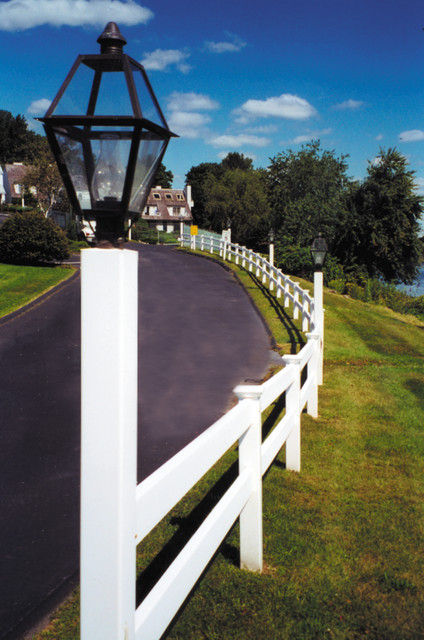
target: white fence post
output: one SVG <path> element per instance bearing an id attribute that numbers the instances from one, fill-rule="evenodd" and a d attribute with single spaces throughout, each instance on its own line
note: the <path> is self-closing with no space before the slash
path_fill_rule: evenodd
<path id="1" fill-rule="evenodd" d="M 322 271 L 314 271 L 314 300 L 315 322 L 315 331 L 319 333 L 320 339 L 319 361 L 318 372 L 318 384 L 323 385 L 323 365 L 324 343 L 324 320 L 323 297 L 323 275 Z"/>
<path id="2" fill-rule="evenodd" d="M 314 341 L 314 347 L 313 354 L 307 364 L 307 372 L 308 380 L 310 379 L 313 381 L 312 386 L 307 403 L 307 412 L 313 417 L 318 417 L 318 384 L 320 360 L 320 335 L 316 332 L 306 334 L 308 341 Z"/>
<path id="3" fill-rule="evenodd" d="M 88 249 L 81 252 L 81 258 L 82 382 L 81 413 L 82 417 L 81 464 L 81 640 L 99 638 L 103 640 L 134 639 L 136 562 L 134 537 L 135 533 L 137 424 L 137 284 L 138 252 L 118 249 Z"/>
<path id="4" fill-rule="evenodd" d="M 252 422 L 250 427 L 239 441 L 239 473 L 248 468 L 251 475 L 251 495 L 240 515 L 240 566 L 251 571 L 262 571 L 263 565 L 263 537 L 262 514 L 262 472 L 261 459 L 262 427 L 260 403 L 261 392 L 253 388 L 249 390 L 238 393 L 236 388 L 236 393 L 240 401 L 246 398 L 252 399 Z"/>
<path id="5" fill-rule="evenodd" d="M 298 355 L 284 355 L 283 360 L 286 366 L 291 366 L 295 368 L 293 381 L 286 391 L 286 414 L 292 415 L 293 425 L 291 432 L 286 441 L 286 469 L 300 472 L 301 468 L 301 436 L 300 397 L 300 391 L 301 387 L 300 382 L 300 361 Z"/>

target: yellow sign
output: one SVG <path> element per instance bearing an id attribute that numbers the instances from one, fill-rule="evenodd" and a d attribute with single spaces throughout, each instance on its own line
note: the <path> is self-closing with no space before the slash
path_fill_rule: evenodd
<path id="1" fill-rule="evenodd" d="M 193 236 L 197 236 L 198 234 L 198 226 L 196 225 L 191 225 L 190 230 L 191 235 Z"/>

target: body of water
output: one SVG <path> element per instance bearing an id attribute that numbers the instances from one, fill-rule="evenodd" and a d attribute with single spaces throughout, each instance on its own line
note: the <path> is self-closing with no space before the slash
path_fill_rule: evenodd
<path id="1" fill-rule="evenodd" d="M 410 285 L 400 285 L 399 288 L 407 293 L 407 294 L 415 297 L 424 295 L 424 265 L 423 265 L 420 272 L 419 276 L 417 280 L 414 284 Z"/>

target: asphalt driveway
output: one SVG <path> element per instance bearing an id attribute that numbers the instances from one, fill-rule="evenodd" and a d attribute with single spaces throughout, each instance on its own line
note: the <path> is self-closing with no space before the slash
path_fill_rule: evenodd
<path id="1" fill-rule="evenodd" d="M 80 302 L 79 279 L 75 278 L 25 312 L 0 323 L 0 424 L 0 638 L 20 638 L 24 629 L 52 607 L 60 596 L 76 579 L 79 561 L 80 386 Z M 132 244 L 131 248 L 139 252 L 139 449 L 138 480 L 143 479 L 229 409 L 234 385 L 247 380 L 260 380 L 269 365 L 269 340 L 263 325 L 245 293 L 231 274 L 215 263 L 165 247 Z"/>

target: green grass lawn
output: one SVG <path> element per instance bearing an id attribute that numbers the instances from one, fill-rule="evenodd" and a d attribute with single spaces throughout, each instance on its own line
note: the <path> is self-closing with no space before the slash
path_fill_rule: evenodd
<path id="1" fill-rule="evenodd" d="M 302 416 L 302 471 L 298 474 L 284 470 L 284 450 L 264 478 L 264 572 L 260 576 L 237 568 L 238 526 L 233 528 L 175 622 L 164 637 L 175 640 L 289 640 L 332 639 L 417 640 L 424 637 L 424 519 L 423 501 L 424 436 L 424 324 L 412 317 L 399 315 L 382 307 L 357 301 L 325 290 L 326 332 L 324 386 L 320 388 L 319 419 Z M 223 487 L 215 484 L 224 471 L 229 475 L 237 454 L 230 451 L 214 470 L 199 483 L 139 547 L 138 564 L 141 573 L 139 596 L 161 567 L 167 563 L 200 516 L 206 503 L 215 501 Z M 260 292 L 250 274 L 239 274 L 273 330 L 279 350 L 290 353 L 301 345 L 300 333 L 273 296 Z M 76 593 L 37 640 L 77 640 L 78 636 L 78 597 Z M 157 555 L 165 544 L 165 552 Z"/>
<path id="2" fill-rule="evenodd" d="M 5 264 L 0 264 L 0 317 L 8 314 L 37 298 L 42 294 L 62 281 L 70 277 L 75 271 L 69 267 L 41 267 L 21 266 Z"/>

